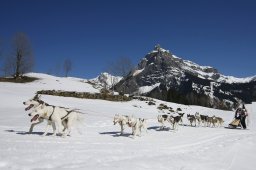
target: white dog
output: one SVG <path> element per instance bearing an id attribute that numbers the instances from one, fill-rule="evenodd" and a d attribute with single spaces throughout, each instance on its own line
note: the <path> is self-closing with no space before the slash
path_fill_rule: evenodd
<path id="1" fill-rule="evenodd" d="M 141 136 L 142 129 L 146 129 L 145 130 L 147 133 L 146 120 L 141 118 L 136 118 L 132 116 L 133 117 L 129 117 L 128 122 L 129 127 L 132 127 L 132 132 L 134 139 L 137 136 Z"/>
<path id="2" fill-rule="evenodd" d="M 41 105 L 45 103 L 46 102 L 44 102 L 39 98 L 42 96 L 35 95 L 33 98 L 28 100 L 28 101 L 22 103 L 26 106 L 28 106 L 25 109 L 25 111 L 32 110 L 32 112 L 35 111 L 36 108 Z M 39 122 L 35 122 L 31 120 L 32 123 L 31 124 L 29 131 L 29 133 L 32 133 L 33 131 L 34 126 L 39 124 L 43 122 L 45 120 L 41 117 L 37 119 L 38 121 Z M 30 114 L 32 113 L 28 114 L 29 116 L 33 116 Z M 54 126 L 56 125 L 52 124 L 54 130 Z M 46 105 L 48 105 L 47 102 Z"/>
<path id="3" fill-rule="evenodd" d="M 123 133 L 125 125 L 129 124 L 128 123 L 129 116 L 125 115 L 116 114 L 114 117 L 114 118 L 113 122 L 115 126 L 117 123 L 120 125 L 121 129 L 121 136 Z"/>
<path id="4" fill-rule="evenodd" d="M 35 111 L 36 108 L 43 105 L 44 103 L 47 106 L 51 106 L 40 99 L 41 97 L 41 95 L 35 95 L 33 98 L 28 100 L 28 101 L 22 103 L 26 106 L 25 111 L 31 110 L 32 112 Z M 29 133 L 32 133 L 33 131 L 34 126 L 39 124 L 43 122 L 44 120 L 45 119 L 41 117 L 37 117 L 39 118 L 33 120 L 33 122 L 31 118 L 31 125 L 29 131 Z M 50 121 L 48 121 L 48 124 L 51 124 L 53 128 L 54 130 L 55 128 L 55 124 Z M 66 120 L 62 122 L 63 126 L 65 127 Z M 27 115 L 32 116 L 32 114 L 30 113 Z M 67 111 L 71 109 L 66 108 L 64 108 L 68 110 Z M 66 129 L 64 127 L 64 130 Z"/>
<path id="5" fill-rule="evenodd" d="M 74 121 L 79 119 L 78 112 L 75 110 L 66 110 L 66 108 L 63 108 L 55 106 L 47 105 L 45 103 L 40 106 L 37 107 L 30 115 L 34 117 L 31 120 L 31 122 L 41 118 L 41 119 L 45 119 L 48 121 L 47 126 L 43 135 L 45 135 L 48 133 L 48 129 L 52 124 L 53 128 L 53 135 L 56 135 L 56 128 L 58 132 L 58 133 L 62 134 L 64 137 L 70 134 L 72 125 L 74 124 Z M 67 129 L 67 133 L 63 133 L 62 126 L 63 123 L 65 129 Z"/>

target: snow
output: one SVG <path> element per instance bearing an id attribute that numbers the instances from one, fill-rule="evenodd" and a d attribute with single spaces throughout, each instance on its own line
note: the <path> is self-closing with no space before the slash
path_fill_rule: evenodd
<path id="1" fill-rule="evenodd" d="M 176 55 L 172 55 L 173 58 L 178 59 L 182 59 L 176 56 Z"/>
<path id="2" fill-rule="evenodd" d="M 218 169 L 227 170 L 254 170 L 256 166 L 255 158 L 256 148 L 256 127 L 255 123 L 256 117 L 256 102 L 250 105 L 246 105 L 250 114 L 249 118 L 250 122 L 249 130 L 232 130 L 221 127 L 217 128 L 200 127 L 180 126 L 178 131 L 169 130 L 159 131 L 159 124 L 156 119 L 157 115 L 162 113 L 156 107 L 161 103 L 165 104 L 174 109 L 181 108 L 183 112 L 193 114 L 196 112 L 203 114 L 220 116 L 224 118 L 226 126 L 231 121 L 234 114 L 233 112 L 213 109 L 197 106 L 188 106 L 156 100 L 156 105 L 150 106 L 145 102 L 136 100 L 128 102 L 114 102 L 99 100 L 69 98 L 58 97 L 43 95 L 43 100 L 50 104 L 81 109 L 84 114 L 84 121 L 78 123 L 72 130 L 72 136 L 66 138 L 49 136 L 43 137 L 40 136 L 43 132 L 46 125 L 46 121 L 35 127 L 32 134 L 27 134 L 30 124 L 30 119 L 25 111 L 22 102 L 31 98 L 37 90 L 48 89 L 75 90 L 93 92 L 98 91 L 90 85 L 75 78 L 61 78 L 41 74 L 33 73 L 33 76 L 42 78 L 40 80 L 30 83 L 23 84 L 9 83 L 0 83 L 0 98 L 2 99 L 0 103 L 0 169 L 24 170 L 45 169 L 67 169 L 116 170 L 128 170 L 132 169 L 147 170 L 155 169 L 162 170 L 214 170 Z M 134 139 L 130 136 L 131 129 L 126 127 L 124 136 L 119 136 L 120 126 L 113 126 L 113 116 L 117 113 L 131 115 L 138 117 L 146 118 L 148 123 L 148 133 L 142 133 L 142 137 L 138 137 Z M 188 124 L 185 116 L 184 123 Z"/>
<path id="3" fill-rule="evenodd" d="M 205 78 L 210 79 L 216 73 L 208 73 L 204 71 L 205 69 L 214 68 L 210 66 L 201 66 L 191 61 L 187 60 L 183 60 L 184 64 L 185 64 L 182 68 L 191 72 L 197 73 L 198 75 L 198 77 L 205 79 Z M 239 78 L 232 76 L 226 76 L 222 74 L 220 74 L 220 78 L 219 78 L 215 81 L 219 82 L 230 83 L 228 84 L 237 83 L 247 83 L 251 81 L 256 79 L 256 75 L 254 76 L 243 78 Z"/>
<path id="4" fill-rule="evenodd" d="M 155 88 L 159 86 L 160 84 L 161 83 L 157 83 L 151 86 L 144 86 L 140 87 L 138 91 L 140 95 L 141 94 L 145 94 L 151 91 Z M 150 77 L 153 78 L 155 77 Z"/>
<path id="5" fill-rule="evenodd" d="M 30 73 L 26 75 L 28 76 L 35 77 L 39 78 L 39 80 L 32 83 L 27 83 L 25 87 L 23 88 L 28 88 L 28 89 L 32 88 L 36 90 L 36 91 L 41 90 L 64 90 L 69 91 L 86 92 L 90 92 L 95 93 L 99 92 L 99 90 L 94 88 L 91 84 L 85 83 L 88 81 L 84 79 L 75 78 L 71 77 L 66 78 L 64 77 L 57 77 L 45 74 L 35 73 Z M 10 83 L 4 83 L 2 84 L 4 87 L 15 86 L 17 85 L 16 84 Z M 16 86 L 22 87 L 24 86 L 21 84 Z"/>
<path id="6" fill-rule="evenodd" d="M 219 79 L 218 81 L 221 82 L 225 82 L 230 84 L 235 83 L 247 83 L 251 81 L 256 78 L 256 76 L 254 76 L 243 78 L 239 78 L 231 76 L 226 76 L 222 75 Z"/>
<path id="7" fill-rule="evenodd" d="M 94 87 L 100 88 L 107 87 L 105 88 L 110 88 L 114 85 L 118 83 L 122 78 L 123 77 L 118 76 L 114 76 L 108 73 L 104 72 L 105 73 L 100 73 L 102 74 L 97 77 L 93 79 L 91 79 L 88 81 L 92 83 L 96 85 Z"/>
<path id="8" fill-rule="evenodd" d="M 139 69 L 134 71 L 133 76 L 136 76 L 142 72 L 143 72 L 144 68 L 143 69 Z"/>
<path id="9" fill-rule="evenodd" d="M 154 53 L 158 53 L 159 51 L 165 53 L 170 53 L 169 50 L 166 50 L 162 48 L 158 48 L 158 50 L 153 50 L 149 53 L 148 54 Z"/>

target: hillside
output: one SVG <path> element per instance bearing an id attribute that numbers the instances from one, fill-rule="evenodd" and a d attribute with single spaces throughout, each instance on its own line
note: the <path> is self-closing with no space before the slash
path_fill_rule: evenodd
<path id="1" fill-rule="evenodd" d="M 148 105 L 147 101 L 134 100 L 127 102 L 113 102 L 101 100 L 81 99 L 66 97 L 67 98 L 43 95 L 42 99 L 48 103 L 53 105 L 80 109 L 83 114 L 83 121 L 79 122 L 72 130 L 71 135 L 65 138 L 58 136 L 54 137 L 50 136 L 41 137 L 40 135 L 45 131 L 46 121 L 35 127 L 32 134 L 27 133 L 30 126 L 30 118 L 24 108 L 23 102 L 33 97 L 36 91 L 44 89 L 49 90 L 49 89 L 73 91 L 99 92 L 90 84 L 86 83 L 87 80 L 72 78 L 63 78 L 51 76 L 43 74 L 34 73 L 28 75 L 39 78 L 37 81 L 23 84 L 11 83 L 0 83 L 0 96 L 1 100 L 0 107 L 0 169 L 22 169 L 26 170 L 39 169 L 65 169 L 118 170 L 143 169 L 175 170 L 179 169 L 188 170 L 213 170 L 218 169 L 247 170 L 251 170 L 255 169 L 256 165 L 254 158 L 256 151 L 256 128 L 255 124 L 256 118 L 256 103 L 246 106 L 250 114 L 249 130 L 232 130 L 221 127 L 217 128 L 181 126 L 177 131 L 169 130 L 159 130 L 160 125 L 156 120 L 157 115 L 167 113 L 167 111 L 156 109 L 161 104 L 165 104 L 175 110 L 179 108 L 186 114 L 193 114 L 197 112 L 211 116 L 214 115 L 222 117 L 225 120 L 224 127 L 232 120 L 234 113 L 231 111 L 226 111 L 198 106 L 190 106 L 155 100 L 155 105 Z M 113 126 L 113 116 L 118 113 L 121 114 L 132 115 L 147 119 L 148 133 L 143 131 L 142 136 L 134 139 L 131 136 L 131 128 L 125 127 L 125 135 L 119 136 L 120 129 L 119 125 Z M 184 120 L 185 125 L 189 124 L 185 115 Z"/>

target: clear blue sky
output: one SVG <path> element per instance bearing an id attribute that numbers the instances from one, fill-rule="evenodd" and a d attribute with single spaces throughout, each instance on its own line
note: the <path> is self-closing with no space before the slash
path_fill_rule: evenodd
<path id="1" fill-rule="evenodd" d="M 130 57 L 135 65 L 148 53 L 153 49 L 154 45 L 159 43 L 163 48 L 168 49 L 174 54 L 184 59 L 190 60 L 202 65 L 207 65 L 215 67 L 223 74 L 241 77 L 256 75 L 256 1 L 252 0 L 156 0 L 80 0 L 71 0 L 67 1 L 63 0 L 0 0 L 0 36 L 6 44 L 10 43 L 10 40 L 16 32 L 25 32 L 29 37 L 31 41 L 36 59 L 35 72 L 56 72 L 65 58 L 70 58 L 73 63 L 73 69 L 70 75 L 78 77 L 89 78 L 95 77 L 107 68 L 109 63 L 120 57 Z"/>

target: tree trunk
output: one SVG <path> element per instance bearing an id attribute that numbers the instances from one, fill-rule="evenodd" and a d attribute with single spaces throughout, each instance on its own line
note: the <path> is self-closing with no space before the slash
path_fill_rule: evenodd
<path id="1" fill-rule="evenodd" d="M 17 57 L 16 55 L 17 59 L 16 57 L 16 63 L 15 76 L 14 75 L 15 79 L 18 79 L 19 78 L 21 74 L 20 71 L 21 62 L 22 54 L 21 56 L 20 51 L 17 51 Z"/>

